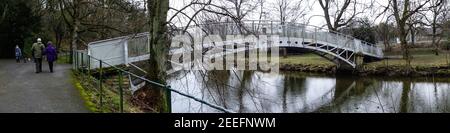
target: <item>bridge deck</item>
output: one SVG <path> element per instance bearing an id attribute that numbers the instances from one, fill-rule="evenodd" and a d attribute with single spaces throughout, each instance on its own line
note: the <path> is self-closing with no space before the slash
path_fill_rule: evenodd
<path id="1" fill-rule="evenodd" d="M 187 27 L 187 31 L 191 37 L 204 39 L 206 35 L 218 35 L 223 39 L 228 35 L 255 35 L 278 36 L 279 38 L 271 42 L 271 47 L 292 47 L 309 49 L 318 52 L 328 54 L 332 56 L 339 61 L 339 64 L 348 65 L 354 68 L 357 66 L 356 60 L 356 56 L 361 54 L 368 58 L 381 59 L 384 57 L 382 50 L 374 45 L 344 34 L 327 30 L 323 28 L 314 26 L 295 23 L 281 23 L 274 21 L 259 21 L 245 20 L 242 24 L 238 24 L 227 22 L 204 24 L 206 25 L 198 25 Z M 149 57 L 148 33 L 140 33 L 116 38 L 89 43 L 88 54 L 94 57 L 102 60 L 112 65 L 123 65 L 148 59 Z M 234 45 L 240 39 L 234 40 L 222 40 L 226 45 Z M 92 62 L 88 63 L 91 64 L 90 68 L 99 68 L 98 62 Z M 178 33 L 175 28 L 174 34 Z M 226 43 L 228 41 L 235 41 L 230 43 Z M 206 40 L 201 40 L 202 43 Z M 239 50 L 234 51 L 239 53 Z M 86 60 L 85 62 L 90 62 Z"/>

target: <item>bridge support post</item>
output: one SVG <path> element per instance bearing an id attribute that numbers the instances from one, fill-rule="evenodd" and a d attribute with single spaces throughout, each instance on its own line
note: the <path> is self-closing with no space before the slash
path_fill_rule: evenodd
<path id="1" fill-rule="evenodd" d="M 283 58 L 287 58 L 287 48 L 281 48 L 282 53 L 283 57 Z"/>
<path id="2" fill-rule="evenodd" d="M 359 71 L 363 69 L 364 67 L 364 54 L 360 52 L 356 54 L 355 57 L 356 70 Z"/>
<path id="3" fill-rule="evenodd" d="M 356 53 L 353 55 L 352 60 L 355 64 L 355 66 L 350 65 L 343 61 L 339 60 L 336 61 L 338 72 L 340 73 L 355 72 L 363 70 L 365 64 L 364 63 L 364 54 L 360 52 Z"/>

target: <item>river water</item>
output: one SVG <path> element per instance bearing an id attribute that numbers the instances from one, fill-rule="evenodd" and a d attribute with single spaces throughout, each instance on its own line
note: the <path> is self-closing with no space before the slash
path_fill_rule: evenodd
<path id="1" fill-rule="evenodd" d="M 169 81 L 170 85 L 175 89 L 212 103 L 240 113 L 333 113 L 397 113 L 401 112 L 416 113 L 437 113 L 450 112 L 450 80 L 447 78 L 434 78 L 432 77 L 424 78 L 361 77 L 345 76 L 331 76 L 290 72 L 288 73 L 266 73 L 255 71 L 211 71 L 207 72 L 192 72 L 175 74 Z M 221 112 L 198 102 L 174 93 L 172 93 L 172 111 L 175 113 L 214 113 Z"/>

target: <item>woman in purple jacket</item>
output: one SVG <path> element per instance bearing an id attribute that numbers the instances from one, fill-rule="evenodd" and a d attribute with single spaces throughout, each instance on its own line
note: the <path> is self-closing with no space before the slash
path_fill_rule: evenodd
<path id="1" fill-rule="evenodd" d="M 51 74 L 52 72 L 53 74 L 53 67 L 54 61 L 58 60 L 57 59 L 57 54 L 56 49 L 52 44 L 52 42 L 48 42 L 47 46 L 45 50 L 45 52 L 49 66 Z"/>

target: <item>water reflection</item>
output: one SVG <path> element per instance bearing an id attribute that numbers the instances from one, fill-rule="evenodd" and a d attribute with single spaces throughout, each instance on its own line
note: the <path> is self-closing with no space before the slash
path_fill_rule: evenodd
<path id="1" fill-rule="evenodd" d="M 170 81 L 171 86 L 181 91 L 210 102 L 241 113 L 307 113 L 311 112 L 322 113 L 320 112 L 345 113 L 415 113 L 428 112 L 433 113 L 446 112 L 450 112 L 449 107 L 450 82 L 445 79 L 405 79 L 366 77 L 357 77 L 339 76 L 335 77 L 295 73 L 274 74 L 251 71 L 211 71 L 207 72 L 195 72 L 181 73 L 173 76 Z M 199 112 L 220 112 L 216 110 L 184 97 L 174 94 L 172 96 L 173 112 L 185 113 L 188 112 L 194 113 Z"/>

